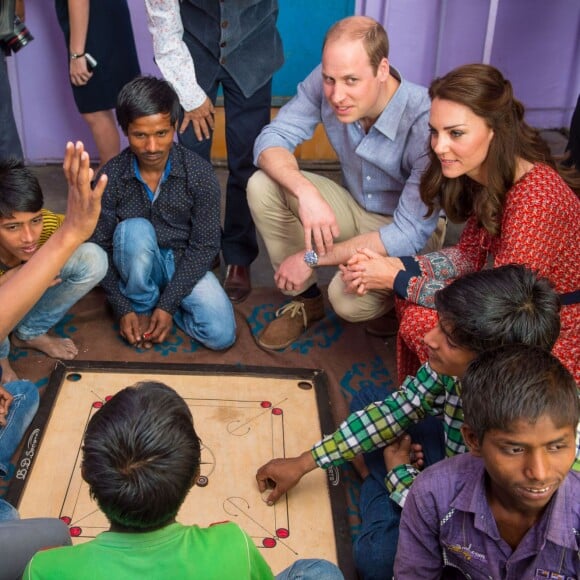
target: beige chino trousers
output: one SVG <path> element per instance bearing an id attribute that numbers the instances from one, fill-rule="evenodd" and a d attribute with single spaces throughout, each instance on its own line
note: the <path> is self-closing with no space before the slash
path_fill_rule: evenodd
<path id="1" fill-rule="evenodd" d="M 276 272 L 284 259 L 293 254 L 304 250 L 304 230 L 298 216 L 298 200 L 262 171 L 256 171 L 248 182 L 247 189 L 248 203 L 256 226 L 265 243 L 272 266 Z M 394 217 L 366 211 L 356 202 L 345 188 L 328 178 L 312 173 L 303 171 L 302 174 L 316 187 L 335 213 L 340 233 L 335 242 L 348 240 L 360 234 L 377 231 L 381 226 L 390 224 Z M 394 300 L 392 290 L 372 291 L 363 296 L 345 293 L 340 271 L 338 269 L 328 287 L 329 299 L 335 312 L 344 319 L 351 322 L 367 321 L 379 317 L 393 308 Z M 446 223 L 445 219 L 440 219 L 437 228 L 425 246 L 422 253 L 433 251 L 441 248 L 445 237 Z M 302 291 L 317 282 L 315 268 Z M 285 295 L 294 296 L 301 291 L 283 291 Z"/>

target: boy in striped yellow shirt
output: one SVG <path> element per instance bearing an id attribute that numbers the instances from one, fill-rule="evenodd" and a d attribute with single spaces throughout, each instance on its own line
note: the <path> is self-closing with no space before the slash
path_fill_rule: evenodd
<path id="1" fill-rule="evenodd" d="M 43 209 L 43 197 L 39 182 L 33 174 L 18 161 L 1 161 L 0 166 L 0 285 L 12 277 L 63 223 L 65 217 Z M 107 270 L 107 255 L 100 247 L 92 243 L 84 243 L 76 251 L 61 270 L 59 275 L 35 305 L 17 325 L 12 335 L 12 342 L 19 347 L 36 349 L 54 358 L 72 359 L 79 353 L 72 339 L 49 336 L 48 332 L 74 304 L 100 282 Z M 0 344 L 0 368 L 2 372 L 2 384 L 19 379 L 8 362 L 10 346 L 9 338 L 5 338 Z"/>

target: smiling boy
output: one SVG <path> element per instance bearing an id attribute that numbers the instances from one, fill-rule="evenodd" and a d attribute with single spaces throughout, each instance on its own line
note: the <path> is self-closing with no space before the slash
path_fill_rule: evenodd
<path id="1" fill-rule="evenodd" d="M 424 340 L 429 349 L 430 361 L 422 366 L 414 377 L 408 377 L 398 391 L 389 393 L 387 388 L 368 387 L 357 394 L 351 404 L 352 413 L 336 430 L 298 457 L 272 460 L 258 470 L 256 477 L 261 490 L 275 485 L 268 498 L 272 503 L 299 482 L 304 475 L 317 467 L 327 468 L 353 460 L 363 452 L 371 473 L 362 483 L 359 506 L 362 521 L 361 530 L 354 542 L 355 565 L 364 579 L 390 577 L 396 549 L 401 508 L 419 471 L 409 460 L 411 440 L 424 446 L 419 456 L 419 466 L 432 464 L 445 457 L 467 452 L 460 429 L 463 422 L 461 395 L 461 378 L 470 362 L 481 352 L 503 344 L 524 343 L 551 349 L 559 334 L 559 298 L 546 280 L 537 278 L 533 272 L 518 264 L 500 267 L 462 276 L 434 296 L 439 317 L 438 325 L 426 334 Z M 381 452 L 371 453 L 387 445 L 398 452 L 386 471 Z"/>
<path id="2" fill-rule="evenodd" d="M 429 468 L 417 478 L 403 510 L 395 568 L 396 579 L 475 578 L 513 579 L 528 578 L 578 578 L 580 573 L 578 533 L 580 526 L 580 473 L 570 471 L 576 455 L 575 440 L 580 411 L 577 387 L 570 373 L 549 353 L 541 349 L 522 345 L 509 345 L 483 353 L 469 367 L 462 380 L 464 421 L 461 431 L 470 453 L 445 460 Z"/>
<path id="3" fill-rule="evenodd" d="M 43 196 L 38 179 L 19 161 L 1 161 L 0 166 L 0 285 L 9 280 L 35 253 L 63 223 L 64 216 L 43 209 Z M 73 359 L 79 352 L 72 339 L 49 336 L 48 332 L 76 302 L 98 284 L 105 274 L 107 266 L 107 255 L 95 244 L 85 243 L 80 246 L 63 267 L 59 275 L 34 306 L 16 326 L 12 335 L 12 342 L 22 348 L 36 349 L 54 358 Z M 3 383 L 17 380 L 17 376 L 9 364 L 8 357 L 10 349 L 9 339 L 5 338 L 0 344 L 0 365 Z"/>

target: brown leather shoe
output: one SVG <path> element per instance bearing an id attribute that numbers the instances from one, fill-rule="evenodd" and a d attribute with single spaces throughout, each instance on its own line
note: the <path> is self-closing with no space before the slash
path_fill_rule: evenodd
<path id="1" fill-rule="evenodd" d="M 229 299 L 234 303 L 241 303 L 247 298 L 251 290 L 250 270 L 250 266 L 229 265 L 227 268 L 226 277 L 224 283 L 224 289 Z"/>
<path id="2" fill-rule="evenodd" d="M 393 309 L 380 317 L 370 321 L 365 328 L 367 334 L 384 338 L 396 336 L 399 328 L 399 324 L 394 309 Z"/>
<path id="3" fill-rule="evenodd" d="M 285 348 L 298 339 L 304 332 L 308 328 L 316 321 L 321 320 L 325 316 L 323 295 L 320 295 L 314 298 L 305 298 L 297 297 L 293 300 L 282 307 L 276 313 L 276 318 L 268 324 L 257 339 L 258 345 L 267 350 L 280 350 Z"/>

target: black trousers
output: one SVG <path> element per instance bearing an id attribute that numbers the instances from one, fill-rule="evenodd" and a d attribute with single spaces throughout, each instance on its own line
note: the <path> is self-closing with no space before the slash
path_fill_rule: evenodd
<path id="1" fill-rule="evenodd" d="M 221 245 L 224 261 L 229 264 L 249 266 L 259 254 L 255 228 L 247 202 L 246 191 L 247 182 L 256 169 L 253 163 L 253 144 L 261 130 L 270 120 L 271 92 L 271 80 L 249 97 L 245 97 L 230 75 L 222 68 L 220 73 L 210 87 L 202 87 L 214 104 L 221 84 L 224 99 L 226 144 L 228 160 L 228 177 L 226 191 L 225 216 Z M 199 142 L 190 124 L 185 132 L 179 135 L 180 143 L 209 161 L 212 139 Z"/>

